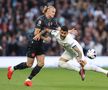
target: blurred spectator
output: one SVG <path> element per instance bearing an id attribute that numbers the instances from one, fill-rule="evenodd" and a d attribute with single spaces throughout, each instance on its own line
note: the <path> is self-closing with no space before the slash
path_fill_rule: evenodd
<path id="1" fill-rule="evenodd" d="M 85 55 L 87 51 L 87 50 L 91 48 L 94 48 L 96 51 L 98 56 L 99 55 L 108 55 L 108 9 L 108 0 L 0 0 L 0 47 L 1 45 L 2 49 L 0 49 L 0 55 L 5 56 L 24 56 L 26 55 L 27 45 L 29 41 L 29 40 L 28 36 L 33 32 L 35 25 L 35 23 L 34 23 L 36 19 L 41 13 L 41 8 L 45 5 L 53 5 L 56 7 L 57 11 L 56 16 L 60 25 L 66 25 L 70 28 L 74 27 L 78 30 L 79 34 L 79 35 L 77 38 L 77 39 L 81 44 L 84 50 Z M 51 55 L 51 56 L 55 55 L 59 55 L 63 52 L 63 48 L 58 45 L 58 44 L 53 37 L 51 41 L 51 42 L 45 45 L 48 47 L 49 44 L 51 48 L 46 48 L 46 55 Z"/>
<path id="2" fill-rule="evenodd" d="M 95 49 L 98 56 L 102 55 L 102 51 L 103 53 L 102 49 L 103 51 L 103 45 L 99 42 L 98 38 L 95 42 L 94 46 L 92 47 Z"/>
<path id="3" fill-rule="evenodd" d="M 90 29 L 87 27 L 85 30 L 84 38 L 83 39 L 83 43 L 82 41 L 81 45 L 83 48 L 85 56 L 87 52 L 90 48 L 93 48 L 94 44 L 93 38 L 91 34 L 92 34 Z"/>
<path id="4" fill-rule="evenodd" d="M 19 49 L 18 43 L 16 39 L 16 37 L 13 33 L 9 39 L 8 43 L 6 44 L 8 45 L 7 48 L 7 55 L 10 56 L 14 56 L 18 55 L 18 51 Z"/>
<path id="5" fill-rule="evenodd" d="M 0 45 L 0 56 L 3 56 L 3 49 Z"/>

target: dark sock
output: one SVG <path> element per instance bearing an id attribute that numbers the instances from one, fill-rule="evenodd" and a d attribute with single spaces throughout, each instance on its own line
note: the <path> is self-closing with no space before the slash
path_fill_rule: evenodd
<path id="1" fill-rule="evenodd" d="M 38 74 L 42 68 L 43 67 L 41 67 L 37 65 L 38 66 L 34 67 L 29 77 L 27 78 L 31 80 L 34 76 Z"/>
<path id="2" fill-rule="evenodd" d="M 26 62 L 23 62 L 19 64 L 15 66 L 14 65 L 14 70 L 20 69 L 18 70 L 24 69 L 29 67 L 27 66 Z"/>

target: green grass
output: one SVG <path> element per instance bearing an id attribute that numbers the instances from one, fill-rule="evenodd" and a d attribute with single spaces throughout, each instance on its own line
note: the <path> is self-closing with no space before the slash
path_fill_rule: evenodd
<path id="1" fill-rule="evenodd" d="M 87 71 L 86 73 L 86 77 L 85 81 L 81 81 L 81 79 L 78 73 L 76 72 L 63 69 L 48 68 L 44 68 L 33 80 L 33 86 L 31 87 L 27 87 L 23 85 L 24 80 L 25 80 L 31 71 L 31 69 L 28 69 L 20 71 L 15 71 L 13 76 L 12 80 L 8 80 L 6 76 L 7 72 L 7 70 L 5 69 L 0 69 L 0 90 L 108 90 L 108 78 L 104 75 L 103 74 L 90 71 Z"/>

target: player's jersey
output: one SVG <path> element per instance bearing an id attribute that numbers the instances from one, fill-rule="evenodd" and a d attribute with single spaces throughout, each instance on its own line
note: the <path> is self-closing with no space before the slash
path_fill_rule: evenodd
<path id="1" fill-rule="evenodd" d="M 48 19 L 44 16 L 46 15 L 41 15 L 43 16 L 38 17 L 36 21 L 35 22 L 35 28 L 39 28 L 40 30 L 44 30 L 46 28 L 52 29 L 57 30 L 55 29 L 59 27 L 59 25 L 56 18 L 52 18 Z M 29 41 L 30 39 L 31 41 L 34 36 L 34 30 L 29 31 L 27 33 Z M 42 36 L 46 36 L 46 32 L 45 34 Z"/>
<path id="2" fill-rule="evenodd" d="M 27 56 L 33 58 L 37 55 L 41 55 L 44 54 L 46 49 L 44 48 L 44 44 L 42 39 L 38 40 L 40 41 L 33 40 L 34 34 L 34 30 L 29 33 L 28 31 L 29 46 L 28 44 L 27 55 Z M 35 24 L 35 28 L 39 28 L 40 30 L 44 30 L 45 28 L 54 29 L 58 28 L 57 20 L 54 18 L 48 19 L 43 15 L 41 16 L 37 19 Z M 46 36 L 48 34 L 46 33 L 42 36 Z"/>
<path id="3" fill-rule="evenodd" d="M 71 34 L 69 33 L 63 41 L 60 37 L 60 31 L 52 30 L 51 32 L 51 36 L 52 34 L 56 39 L 59 44 L 64 47 L 65 50 L 73 54 L 77 55 L 77 52 L 72 48 L 76 46 L 83 52 L 82 48 L 79 43 L 75 40 Z"/>
<path id="4" fill-rule="evenodd" d="M 35 24 L 35 28 L 40 28 L 38 29 L 44 30 L 45 28 L 54 29 L 58 28 L 59 26 L 56 18 L 51 18 L 49 19 L 44 16 L 46 15 L 43 15 L 41 16 L 37 19 Z"/>

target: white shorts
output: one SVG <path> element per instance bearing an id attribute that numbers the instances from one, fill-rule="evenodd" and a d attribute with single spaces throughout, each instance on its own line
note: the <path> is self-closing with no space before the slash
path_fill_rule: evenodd
<path id="1" fill-rule="evenodd" d="M 78 53 L 72 48 L 74 47 L 68 47 L 70 48 L 65 48 L 65 50 L 63 54 L 62 53 L 61 57 L 67 60 L 73 59 L 77 57 L 78 55 Z M 76 41 L 75 40 L 75 45 L 73 46 L 75 46 L 81 51 L 82 55 L 82 61 L 84 59 L 84 55 L 83 50 L 80 44 Z"/>
<path id="2" fill-rule="evenodd" d="M 67 60 L 70 60 L 76 57 L 76 54 L 68 52 L 69 51 L 64 51 L 64 52 L 61 56 L 61 58 L 63 58 Z"/>
<path id="3" fill-rule="evenodd" d="M 65 50 L 63 54 L 62 53 L 61 58 L 63 58 L 67 60 L 72 60 L 77 57 L 77 53 L 76 55 L 73 51 L 69 52 Z M 84 54 L 82 50 L 83 49 L 78 48 L 81 50 L 82 54 L 82 60 L 86 59 L 85 58 Z"/>

